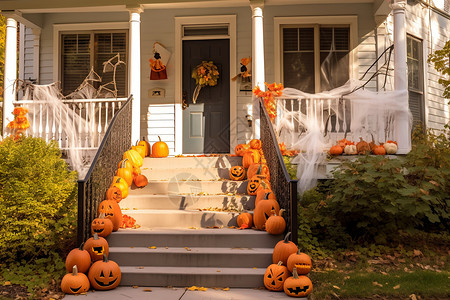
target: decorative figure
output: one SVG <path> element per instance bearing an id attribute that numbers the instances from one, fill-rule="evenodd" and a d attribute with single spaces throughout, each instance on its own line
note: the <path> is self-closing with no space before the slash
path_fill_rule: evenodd
<path id="1" fill-rule="evenodd" d="M 156 42 L 153 45 L 153 54 L 154 54 L 153 58 L 149 58 L 151 70 L 150 75 L 150 80 L 161 80 L 169 78 L 167 76 L 166 65 L 170 57 L 170 52 L 167 51 L 160 43 Z"/>
<path id="2" fill-rule="evenodd" d="M 11 130 L 12 135 L 10 136 L 15 140 L 16 140 L 21 136 L 25 134 L 26 129 L 30 127 L 30 125 L 26 115 L 29 111 L 25 108 L 21 107 L 15 107 L 12 113 L 14 116 L 14 120 L 9 123 L 8 123 L 7 127 Z"/>
<path id="3" fill-rule="evenodd" d="M 251 57 L 241 58 L 241 63 L 240 73 L 233 77 L 232 80 L 233 81 L 237 80 L 239 77 L 244 82 L 250 81 L 251 74 L 249 68 L 250 70 L 250 66 L 248 66 L 251 61 Z"/>

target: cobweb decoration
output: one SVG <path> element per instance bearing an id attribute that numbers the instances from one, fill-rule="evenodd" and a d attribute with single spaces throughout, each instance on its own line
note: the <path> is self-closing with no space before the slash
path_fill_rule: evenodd
<path id="1" fill-rule="evenodd" d="M 119 53 L 107 61 L 103 62 L 103 73 L 112 72 L 113 72 L 113 77 L 112 81 L 109 82 L 100 86 L 98 90 L 97 97 L 100 98 L 117 98 L 118 91 L 117 87 L 116 78 L 116 73 L 117 69 L 121 64 L 125 65 L 125 62 L 120 59 L 120 53 Z"/>

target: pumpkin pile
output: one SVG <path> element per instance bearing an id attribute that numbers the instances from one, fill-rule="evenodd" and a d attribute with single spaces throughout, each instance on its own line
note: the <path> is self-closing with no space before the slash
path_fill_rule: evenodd
<path id="1" fill-rule="evenodd" d="M 288 240 L 291 233 L 289 232 L 282 241 L 278 242 L 275 247 L 273 253 L 273 264 L 268 266 L 264 275 L 264 286 L 271 291 L 284 291 L 288 296 L 297 297 L 306 297 L 313 291 L 313 285 L 310 279 L 306 275 L 311 271 L 312 265 L 311 258 L 306 254 L 301 252 L 294 243 Z"/>
<path id="2" fill-rule="evenodd" d="M 369 143 L 360 138 L 360 141 L 356 143 L 348 140 L 345 138 L 340 140 L 334 145 L 329 149 L 329 155 L 335 156 L 343 154 L 348 155 L 352 155 L 363 154 L 361 155 L 370 154 L 378 155 L 395 154 L 397 151 L 397 142 L 389 140 L 384 143 L 377 144 L 373 141 Z"/>

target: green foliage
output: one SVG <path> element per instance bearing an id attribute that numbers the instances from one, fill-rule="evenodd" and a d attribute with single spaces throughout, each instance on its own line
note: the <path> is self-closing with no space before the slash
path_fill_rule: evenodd
<path id="1" fill-rule="evenodd" d="M 73 245 L 76 230 L 76 173 L 68 170 L 66 162 L 60 156 L 60 150 L 55 142 L 47 143 L 40 138 L 25 137 L 15 141 L 7 137 L 0 145 L 0 206 L 0 261 L 6 262 L 21 261 L 31 261 L 43 257 L 47 257 L 51 252 L 63 253 Z"/>
<path id="2" fill-rule="evenodd" d="M 437 50 L 433 53 L 429 55 L 428 59 L 428 63 L 434 63 L 434 68 L 445 77 L 441 78 L 437 81 L 445 87 L 443 95 L 445 98 L 450 98 L 450 80 L 446 79 L 450 73 L 449 57 L 450 55 L 450 41 L 447 41 L 443 48 L 441 50 Z"/>
<path id="3" fill-rule="evenodd" d="M 289 174 L 291 179 L 296 180 L 297 178 L 297 166 L 292 164 L 291 162 L 293 158 L 294 157 L 287 156 L 283 156 L 283 159 L 287 169 L 288 173 Z"/>
<path id="4" fill-rule="evenodd" d="M 0 14 L 0 101 L 3 101 L 3 83 L 4 77 L 5 49 L 5 43 L 6 33 L 5 35 L 6 23 L 5 18 L 4 16 Z"/>

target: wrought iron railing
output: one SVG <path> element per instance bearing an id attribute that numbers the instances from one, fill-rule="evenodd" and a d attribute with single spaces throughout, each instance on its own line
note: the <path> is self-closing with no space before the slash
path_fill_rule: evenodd
<path id="1" fill-rule="evenodd" d="M 270 181 L 272 189 L 281 207 L 286 210 L 285 217 L 287 226 L 286 230 L 292 233 L 291 237 L 293 242 L 297 244 L 298 233 L 297 216 L 297 180 L 292 180 L 289 175 L 280 150 L 278 145 L 278 141 L 268 114 L 262 100 L 260 98 L 260 135 L 262 143 L 263 152 L 270 170 Z"/>
<path id="2" fill-rule="evenodd" d="M 90 225 L 92 221 L 97 215 L 98 206 L 101 201 L 105 199 L 106 190 L 110 187 L 116 169 L 125 151 L 131 146 L 132 96 L 130 96 L 127 101 L 114 116 L 107 130 L 94 159 L 84 179 L 78 181 L 78 244 L 86 240 L 90 234 Z"/>

